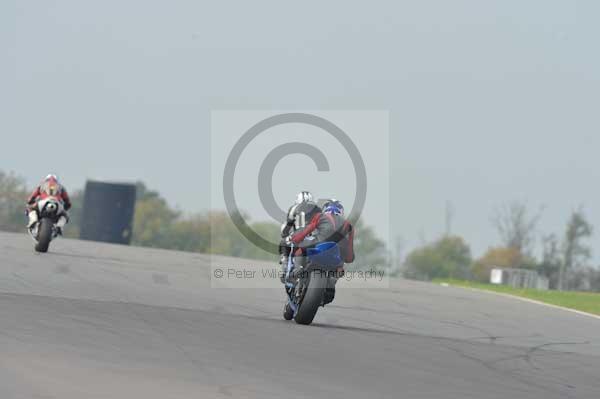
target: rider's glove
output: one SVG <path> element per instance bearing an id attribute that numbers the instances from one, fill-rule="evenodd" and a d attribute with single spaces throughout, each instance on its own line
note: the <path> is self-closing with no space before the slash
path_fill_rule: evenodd
<path id="1" fill-rule="evenodd" d="M 293 244 L 292 237 L 291 235 L 285 238 L 286 247 L 287 246 L 291 246 L 292 242 Z"/>

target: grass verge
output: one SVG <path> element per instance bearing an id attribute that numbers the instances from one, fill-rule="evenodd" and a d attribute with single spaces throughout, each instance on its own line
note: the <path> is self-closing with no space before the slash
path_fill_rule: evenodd
<path id="1" fill-rule="evenodd" d="M 600 293 L 595 293 L 572 291 L 539 290 L 535 289 L 518 289 L 502 285 L 495 285 L 468 281 L 449 279 L 435 279 L 434 282 L 439 283 L 446 283 L 450 285 L 470 288 L 474 288 L 508 294 L 535 300 L 546 303 L 573 309 L 597 315 L 600 315 Z"/>

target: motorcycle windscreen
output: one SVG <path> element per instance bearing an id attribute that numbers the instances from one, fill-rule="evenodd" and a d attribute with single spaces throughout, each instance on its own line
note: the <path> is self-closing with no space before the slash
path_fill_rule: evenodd
<path id="1" fill-rule="evenodd" d="M 320 266 L 320 267 L 328 269 L 334 269 L 343 265 L 343 261 L 341 255 L 339 247 L 335 242 L 324 242 L 318 244 L 314 247 L 307 249 L 307 256 L 312 265 Z"/>

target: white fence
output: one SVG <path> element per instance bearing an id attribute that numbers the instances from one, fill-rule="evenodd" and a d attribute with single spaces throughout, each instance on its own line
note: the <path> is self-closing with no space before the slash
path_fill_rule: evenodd
<path id="1" fill-rule="evenodd" d="M 491 270 L 490 277 L 490 283 L 506 285 L 516 288 L 530 288 L 546 290 L 549 288 L 549 280 L 545 277 L 541 276 L 535 271 L 526 269 L 510 268 L 495 268 Z"/>

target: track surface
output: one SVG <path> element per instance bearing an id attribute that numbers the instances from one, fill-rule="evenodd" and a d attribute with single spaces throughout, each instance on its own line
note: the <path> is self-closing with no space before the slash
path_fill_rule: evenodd
<path id="1" fill-rule="evenodd" d="M 390 290 L 339 289 L 335 304 L 319 311 L 314 325 L 306 327 L 281 320 L 282 290 L 262 289 L 210 289 L 208 256 L 67 240 L 54 241 L 48 255 L 35 254 L 28 236 L 0 233 L 0 398 L 291 398 L 498 398 L 600 398 L 600 320 L 508 298 L 449 287 L 400 280 L 392 281 Z"/>

